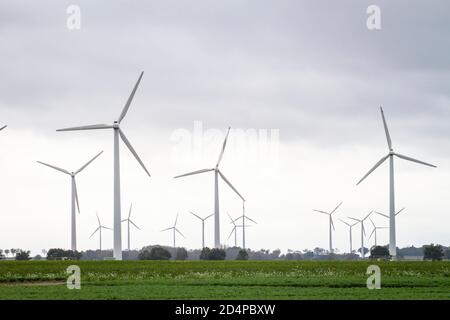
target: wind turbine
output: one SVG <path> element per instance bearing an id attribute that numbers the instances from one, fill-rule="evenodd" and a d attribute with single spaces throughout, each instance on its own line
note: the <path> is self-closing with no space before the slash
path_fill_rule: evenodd
<path id="1" fill-rule="evenodd" d="M 128 251 L 130 251 L 130 224 L 131 224 L 136 228 L 139 230 L 142 230 L 130 219 L 132 211 L 132 203 L 130 206 L 129 214 L 127 219 L 123 219 L 122 222 L 127 222 L 127 226 L 128 244 Z"/>
<path id="2" fill-rule="evenodd" d="M 350 248 L 350 253 L 353 253 L 352 244 L 352 229 L 357 223 L 358 225 L 358 222 L 352 223 L 354 224 L 349 224 L 349 223 L 341 219 L 339 219 L 342 223 L 346 224 L 349 228 L 349 232 Z"/>
<path id="3" fill-rule="evenodd" d="M 104 152 L 102 151 L 84 165 L 78 170 L 74 172 L 70 172 L 64 169 L 39 161 L 36 162 L 56 170 L 68 175 L 71 177 L 71 250 L 75 251 L 77 250 L 76 227 L 76 210 L 75 206 L 77 205 L 78 213 L 80 213 L 79 201 L 78 196 L 75 176 L 81 172 L 97 158 Z"/>
<path id="4" fill-rule="evenodd" d="M 368 219 L 370 220 L 372 225 L 373 225 L 373 230 L 370 235 L 369 238 L 369 239 L 374 235 L 375 246 L 377 246 L 377 230 L 382 229 L 387 229 L 387 227 L 377 227 L 371 218 Z"/>
<path id="5" fill-rule="evenodd" d="M 220 164 L 224 153 L 227 141 L 230 131 L 231 127 L 229 127 L 223 144 L 222 149 L 215 167 L 208 169 L 204 169 L 180 175 L 173 177 L 178 178 L 187 176 L 209 172 L 214 171 L 214 227 L 214 242 L 215 248 L 220 248 L 220 224 L 219 191 L 219 176 L 223 179 L 236 194 L 244 201 L 246 201 L 241 194 L 237 190 L 229 181 L 223 174 L 219 169 Z"/>
<path id="6" fill-rule="evenodd" d="M 0 128 L 0 132 L 1 131 L 7 127 L 7 125 L 4 125 L 4 126 Z"/>
<path id="7" fill-rule="evenodd" d="M 247 216 L 246 217 L 245 210 L 245 199 L 243 202 L 243 212 L 242 216 L 239 217 L 234 220 L 234 222 L 240 219 L 242 219 L 242 225 L 240 226 L 235 226 L 238 227 L 242 227 L 243 229 L 243 248 L 245 251 L 246 247 L 245 236 L 245 232 L 246 224 L 245 226 L 246 219 L 256 224 L 258 223 L 256 221 L 252 219 Z"/>
<path id="8" fill-rule="evenodd" d="M 377 212 L 379 211 L 373 211 L 376 213 L 389 219 L 389 216 L 383 213 Z M 407 208 L 403 208 L 396 213 L 395 212 L 395 216 L 396 216 L 406 209 Z"/>
<path id="9" fill-rule="evenodd" d="M 178 232 L 184 239 L 185 237 L 176 227 L 178 219 L 178 214 L 177 214 L 175 222 L 173 227 L 170 227 L 166 229 L 160 231 L 162 232 L 170 230 L 173 230 L 173 247 L 175 250 L 176 246 L 176 232 Z"/>
<path id="10" fill-rule="evenodd" d="M 437 167 L 433 165 L 407 156 L 405 156 L 394 152 L 391 139 L 388 128 L 385 118 L 384 113 L 382 108 L 380 107 L 381 114 L 385 132 L 389 151 L 389 153 L 376 163 L 373 168 L 369 170 L 369 172 L 356 184 L 358 185 L 364 180 L 385 161 L 389 158 L 389 173 L 390 189 L 389 196 L 390 194 L 389 217 L 389 251 L 391 256 L 396 260 L 396 236 L 395 213 L 395 203 L 394 180 L 394 156 L 399 158 L 405 160 L 432 167 Z"/>
<path id="11" fill-rule="evenodd" d="M 364 260 L 365 256 L 364 245 L 364 237 L 366 233 L 365 234 L 364 222 L 372 213 L 374 211 L 372 211 L 367 215 L 362 219 L 362 220 L 350 217 L 347 218 L 354 220 L 361 224 L 361 256 Z"/>
<path id="12" fill-rule="evenodd" d="M 205 227 L 205 221 L 209 218 L 213 216 L 215 214 L 212 214 L 204 218 L 202 218 L 196 214 L 190 211 L 190 213 L 196 217 L 201 220 L 202 224 L 202 248 L 205 248 L 205 233 L 204 235 Z"/>
<path id="13" fill-rule="evenodd" d="M 142 72 L 139 77 L 118 119 L 112 125 L 102 124 L 90 125 L 63 129 L 59 129 L 56 131 L 69 131 L 90 130 L 109 129 L 113 129 L 114 137 L 114 258 L 117 260 L 122 260 L 121 220 L 121 207 L 120 184 L 120 161 L 119 142 L 119 138 L 123 141 L 133 155 L 150 178 L 150 174 L 120 127 L 122 121 L 126 115 L 142 78 L 144 72 Z"/>
<path id="14" fill-rule="evenodd" d="M 111 228 L 103 226 L 101 223 L 100 219 L 97 212 L 96 216 L 97 215 L 98 224 L 99 224 L 98 228 L 91 234 L 90 238 L 97 232 L 99 232 L 99 244 L 100 252 L 102 249 L 102 229 L 105 229 L 112 230 Z"/>
<path id="15" fill-rule="evenodd" d="M 314 211 L 325 214 L 329 216 L 329 250 L 330 254 L 333 253 L 332 238 L 332 229 L 335 230 L 334 223 L 333 224 L 332 214 L 336 212 L 337 209 L 341 206 L 343 202 L 340 202 L 335 208 L 335 209 L 330 212 L 327 212 L 319 210 L 313 209 Z"/>

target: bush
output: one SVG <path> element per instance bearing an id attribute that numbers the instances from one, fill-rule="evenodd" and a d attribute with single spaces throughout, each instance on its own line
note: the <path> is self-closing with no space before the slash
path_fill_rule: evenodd
<path id="1" fill-rule="evenodd" d="M 202 249 L 200 256 L 200 260 L 209 260 L 210 250 L 211 252 L 210 248 L 206 247 Z"/>
<path id="2" fill-rule="evenodd" d="M 150 251 L 146 250 L 142 250 L 140 251 L 138 256 L 139 260 L 168 260 L 172 257 L 171 256 L 170 252 L 161 247 L 153 247 Z"/>
<path id="3" fill-rule="evenodd" d="M 225 260 L 226 255 L 226 251 L 224 249 L 214 248 L 212 248 L 208 256 L 208 260 Z"/>
<path id="4" fill-rule="evenodd" d="M 188 253 L 186 249 L 184 248 L 178 248 L 176 252 L 175 260 L 186 260 L 188 256 Z"/>
<path id="5" fill-rule="evenodd" d="M 47 253 L 47 260 L 80 260 L 82 255 L 80 252 L 76 251 L 60 249 L 61 248 L 52 248 L 54 249 L 50 249 Z"/>
<path id="6" fill-rule="evenodd" d="M 431 245 L 426 245 L 422 248 L 424 248 L 424 260 L 441 261 L 444 255 L 444 253 L 443 246 L 439 245 L 429 244 Z"/>
<path id="7" fill-rule="evenodd" d="M 247 250 L 241 249 L 238 254 L 236 258 L 236 260 L 248 260 L 248 252 L 246 251 Z"/>
<path id="8" fill-rule="evenodd" d="M 18 249 L 20 250 L 16 251 L 15 259 L 18 260 L 30 260 L 30 251 L 26 251 Z"/>
<path id="9" fill-rule="evenodd" d="M 369 259 L 390 259 L 391 257 L 388 248 L 384 246 L 375 246 L 371 248 L 370 255 Z"/>

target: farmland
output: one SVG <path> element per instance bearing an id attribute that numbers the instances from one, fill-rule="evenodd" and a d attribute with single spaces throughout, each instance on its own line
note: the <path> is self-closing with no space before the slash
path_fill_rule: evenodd
<path id="1" fill-rule="evenodd" d="M 0 261 L 0 299 L 450 299 L 450 262 L 381 262 L 357 261 L 191 261 Z M 81 268 L 81 290 L 68 290 L 66 286 L 66 268 L 73 263 Z M 366 286 L 366 268 L 372 264 L 378 265 L 381 270 L 381 290 L 368 290 Z"/>

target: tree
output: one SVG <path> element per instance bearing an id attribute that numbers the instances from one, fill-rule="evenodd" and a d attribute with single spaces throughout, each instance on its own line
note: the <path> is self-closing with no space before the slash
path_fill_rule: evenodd
<path id="1" fill-rule="evenodd" d="M 10 250 L 9 249 L 5 249 L 5 256 L 8 256 L 10 252 Z"/>
<path id="2" fill-rule="evenodd" d="M 206 247 L 202 249 L 200 256 L 200 260 L 209 260 L 210 250 L 211 252 L 210 248 Z"/>
<path id="3" fill-rule="evenodd" d="M 422 248 L 424 248 L 424 260 L 441 261 L 444 255 L 443 247 L 441 245 L 437 245 L 431 244 L 430 245 L 426 245 Z"/>
<path id="4" fill-rule="evenodd" d="M 19 249 L 16 251 L 15 249 L 16 256 L 15 254 L 15 259 L 18 260 L 30 260 L 30 251 L 26 251 Z"/>
<path id="5" fill-rule="evenodd" d="M 16 249 L 12 248 L 10 251 L 13 256 L 15 256 L 15 253 L 18 251 Z"/>
<path id="6" fill-rule="evenodd" d="M 242 249 L 241 249 L 238 254 L 236 258 L 236 260 L 248 260 L 248 252 L 246 250 Z"/>
<path id="7" fill-rule="evenodd" d="M 172 257 L 169 251 L 161 247 L 157 246 L 153 247 L 150 251 L 146 249 L 147 250 L 142 250 L 140 251 L 138 256 L 139 260 L 168 260 Z"/>
<path id="8" fill-rule="evenodd" d="M 39 255 L 37 255 L 32 259 L 35 260 L 42 260 L 42 256 L 38 254 Z"/>
<path id="9" fill-rule="evenodd" d="M 390 256 L 388 248 L 384 246 L 375 246 L 371 248 L 370 255 L 369 259 L 390 259 L 391 256 Z"/>
<path id="10" fill-rule="evenodd" d="M 209 259 L 207 260 L 225 260 L 226 255 L 226 251 L 224 249 L 216 248 L 212 248 L 209 254 Z"/>
<path id="11" fill-rule="evenodd" d="M 188 253 L 186 249 L 184 248 L 178 248 L 176 252 L 175 260 L 186 260 L 188 256 Z"/>
<path id="12" fill-rule="evenodd" d="M 48 250 L 47 255 L 47 260 L 80 260 L 82 255 L 80 252 L 71 250 L 66 250 L 59 248 L 53 248 Z"/>

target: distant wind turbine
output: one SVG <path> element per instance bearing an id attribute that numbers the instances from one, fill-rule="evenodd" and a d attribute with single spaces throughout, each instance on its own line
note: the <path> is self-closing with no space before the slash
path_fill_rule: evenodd
<path id="1" fill-rule="evenodd" d="M 215 183 L 214 192 L 214 223 L 215 227 L 214 232 L 214 242 L 215 248 L 220 248 L 220 222 L 219 191 L 219 176 L 223 179 L 236 194 L 244 201 L 246 201 L 241 194 L 237 190 L 229 181 L 223 174 L 219 169 L 220 164 L 224 153 L 227 141 L 231 128 L 229 127 L 223 144 L 222 149 L 215 167 L 208 169 L 204 169 L 180 175 L 173 177 L 178 178 L 193 175 L 214 171 L 214 179 Z"/>
<path id="2" fill-rule="evenodd" d="M 170 230 L 173 230 L 173 248 L 176 248 L 176 232 L 177 232 L 184 238 L 186 237 L 178 230 L 176 226 L 177 226 L 178 217 L 179 215 L 177 214 L 175 222 L 173 226 L 166 229 L 160 231 L 162 232 Z"/>
<path id="3" fill-rule="evenodd" d="M 77 206 L 78 212 L 79 214 L 80 212 L 79 202 L 75 176 L 81 172 L 96 159 L 104 152 L 102 151 L 84 165 L 78 170 L 74 172 L 70 172 L 64 169 L 39 161 L 36 162 L 56 170 L 68 175 L 71 177 L 71 250 L 75 251 L 77 248 L 76 225 L 76 210 L 75 206 Z"/>
<path id="4" fill-rule="evenodd" d="M 213 216 L 215 214 L 212 214 L 204 218 L 202 218 L 196 214 L 190 211 L 191 214 L 201 220 L 202 224 L 202 248 L 205 248 L 205 221 L 209 218 Z"/>
<path id="5" fill-rule="evenodd" d="M 348 217 L 348 218 L 358 222 L 361 226 L 361 256 L 364 260 L 365 257 L 364 244 L 364 237 L 366 233 L 365 230 L 364 225 L 364 221 L 374 212 L 372 211 L 362 219 L 358 219 L 350 217 Z"/>
<path id="6" fill-rule="evenodd" d="M 131 224 L 136 228 L 139 230 L 142 230 L 130 219 L 132 211 L 132 203 L 130 206 L 129 214 L 127 219 L 123 219 L 122 222 L 127 222 L 127 227 L 128 245 L 128 251 L 130 251 L 130 224 Z"/>
<path id="7" fill-rule="evenodd" d="M 114 135 L 114 258 L 117 260 L 122 260 L 121 221 L 121 207 L 120 184 L 120 161 L 119 142 L 119 138 L 123 141 L 133 155 L 150 178 L 150 174 L 120 127 L 121 122 L 125 117 L 128 111 L 137 89 L 143 76 L 144 72 L 142 72 L 139 77 L 118 119 L 112 125 L 102 124 L 90 125 L 63 129 L 59 129 L 56 131 L 69 131 L 90 130 L 109 129 L 113 129 Z"/>
<path id="8" fill-rule="evenodd" d="M 436 167 L 437 166 L 421 161 L 417 160 L 413 158 L 396 153 L 393 149 L 392 143 L 387 124 L 385 118 L 384 113 L 382 108 L 380 107 L 381 114 L 383 123 L 388 146 L 389 153 L 376 163 L 373 168 L 369 170 L 369 172 L 356 184 L 358 185 L 370 175 L 374 171 L 386 160 L 389 158 L 389 170 L 390 174 L 389 176 L 390 184 L 389 200 L 390 198 L 389 211 L 389 251 L 391 256 L 396 260 L 396 235 L 395 212 L 395 202 L 394 179 L 394 156 L 399 158 L 405 160 L 432 167 Z"/>
<path id="9" fill-rule="evenodd" d="M 342 202 L 335 207 L 335 209 L 330 212 L 327 212 L 319 210 L 313 209 L 314 211 L 325 214 L 329 216 L 329 250 L 330 254 L 333 253 L 332 236 L 332 231 L 335 230 L 335 229 L 332 217 L 333 213 L 335 213 L 338 208 L 344 203 Z"/>
<path id="10" fill-rule="evenodd" d="M 101 223 L 100 219 L 97 213 L 98 226 L 99 225 L 97 229 L 91 234 L 90 238 L 97 232 L 99 232 L 99 246 L 100 252 L 102 249 L 102 229 L 112 230 L 111 228 L 103 226 Z"/>
<path id="11" fill-rule="evenodd" d="M 369 218 L 370 221 L 373 227 L 373 231 L 371 233 L 369 237 L 369 241 L 370 239 L 374 234 L 375 247 L 376 245 L 377 247 L 377 230 L 382 229 L 387 229 L 387 227 L 377 227 L 371 218 Z"/>
<path id="12" fill-rule="evenodd" d="M 243 247 L 244 251 L 246 248 L 245 229 L 247 227 L 246 222 L 246 220 L 248 220 L 256 224 L 257 224 L 257 222 L 247 216 L 246 217 L 245 206 L 245 199 L 243 202 L 243 212 L 242 216 L 239 217 L 234 220 L 234 222 L 235 222 L 240 219 L 242 219 L 242 225 L 240 226 L 235 226 L 238 227 L 242 227 L 243 233 Z"/>
<path id="13" fill-rule="evenodd" d="M 350 253 L 353 253 L 352 244 L 352 229 L 357 223 L 358 225 L 358 222 L 352 223 L 354 224 L 349 224 L 349 223 L 341 219 L 339 219 L 342 223 L 346 224 L 349 228 L 349 233 L 350 249 Z"/>

